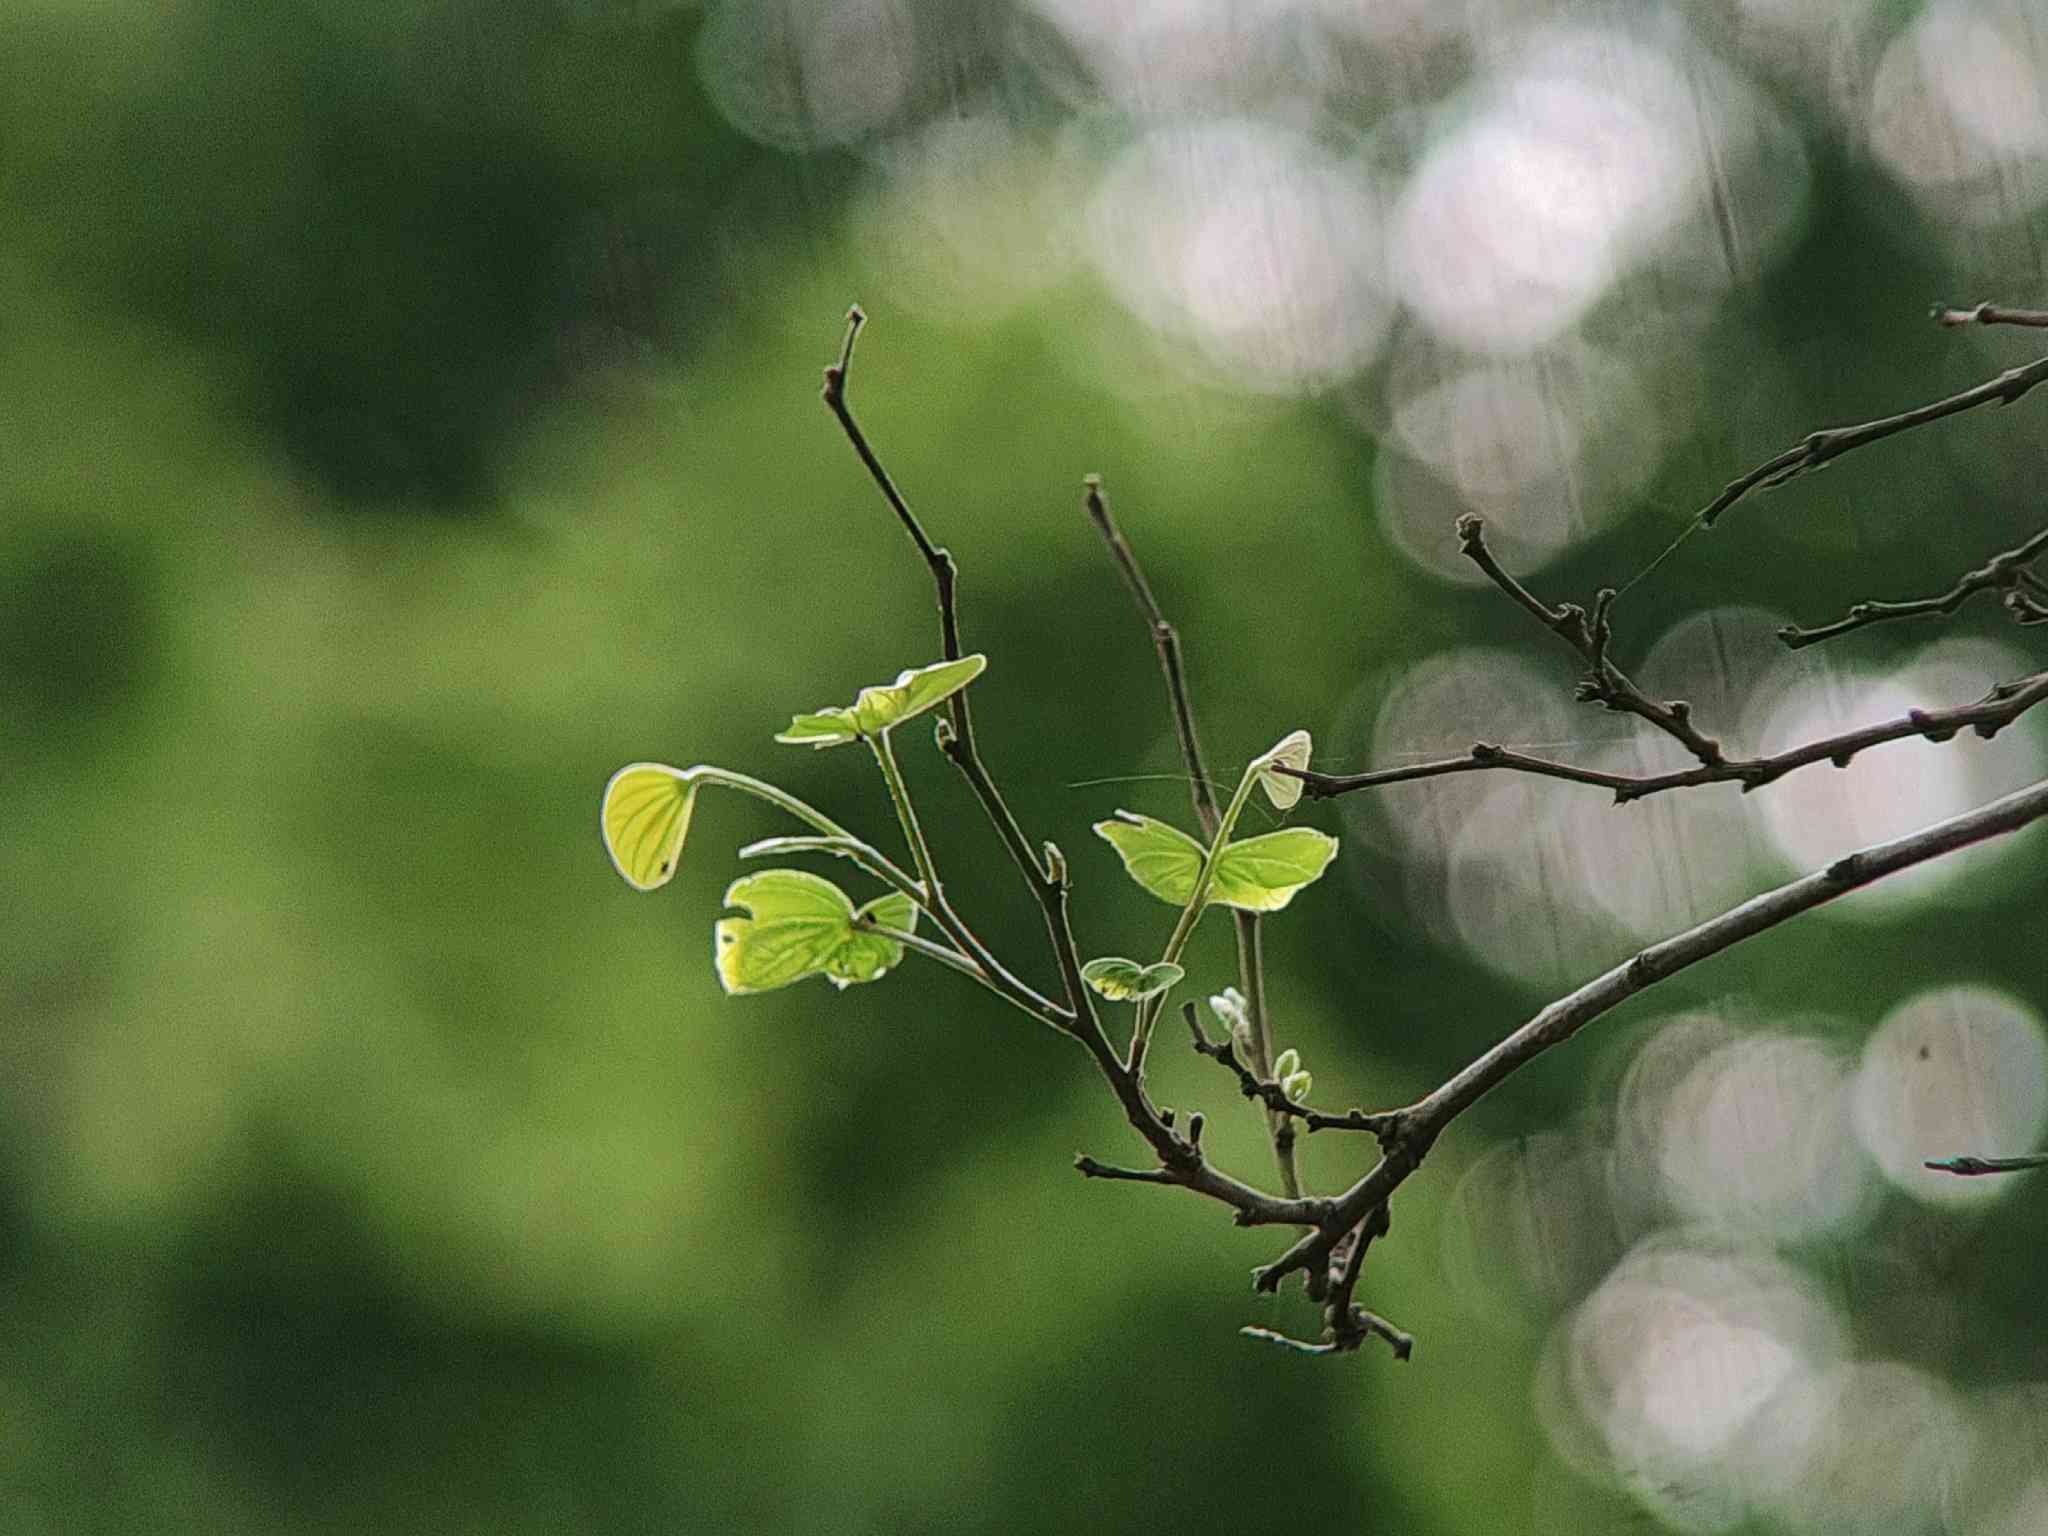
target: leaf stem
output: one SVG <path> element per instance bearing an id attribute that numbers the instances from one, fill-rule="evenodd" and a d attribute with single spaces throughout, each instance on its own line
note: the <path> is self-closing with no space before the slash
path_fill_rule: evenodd
<path id="1" fill-rule="evenodd" d="M 885 782 L 923 885 L 917 902 L 978 971 L 979 977 L 1000 995 L 1052 1027 L 1065 1031 L 1070 1021 L 1068 1014 L 1009 972 L 954 911 L 944 895 L 937 868 L 891 743 L 888 730 L 866 737 Z"/>
<path id="2" fill-rule="evenodd" d="M 1168 940 L 1160 963 L 1177 963 L 1204 910 L 1217 865 L 1244 806 L 1258 778 L 1259 762 L 1249 763 L 1234 794 L 1220 817 L 1189 897 Z M 1153 1026 L 1172 989 L 1167 990 L 1140 1004 L 1127 1059 L 1133 1072 L 1140 1070 Z"/>
<path id="3" fill-rule="evenodd" d="M 943 903 L 942 890 L 935 864 L 893 749 L 888 731 L 884 730 L 865 738 L 872 751 L 887 787 L 915 866 L 928 894 L 928 905 L 936 911 Z"/>
<path id="4" fill-rule="evenodd" d="M 1084 508 L 1105 542 L 1152 637 L 1165 685 L 1184 765 L 1187 770 L 1192 804 L 1205 838 L 1214 836 L 1220 814 L 1207 774 L 1177 630 L 1161 609 L 1135 552 L 1113 516 L 1100 474 L 1084 477 Z M 1246 1000 L 1254 1068 L 1262 1077 L 1271 1068 L 1273 1032 L 1265 994 L 1261 921 L 1258 914 L 1232 908 L 1238 955 L 1240 985 Z M 1288 1116 L 1265 1111 L 1282 1188 L 1289 1197 L 1299 1197 L 1301 1189 L 1295 1154 L 1295 1130 Z"/>

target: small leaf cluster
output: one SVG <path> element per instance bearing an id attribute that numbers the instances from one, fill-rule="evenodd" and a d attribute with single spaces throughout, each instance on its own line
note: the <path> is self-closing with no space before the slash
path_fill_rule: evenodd
<path id="1" fill-rule="evenodd" d="M 613 774 L 603 797 L 600 829 L 615 867 L 633 889 L 651 891 L 673 879 L 691 823 L 699 787 L 714 783 L 765 799 L 810 825 L 808 835 L 769 838 L 740 850 L 743 858 L 823 853 L 851 860 L 890 888 L 861 904 L 834 882 L 802 869 L 777 867 L 742 876 L 725 891 L 725 906 L 738 910 L 714 925 L 714 961 L 720 984 L 732 996 L 774 990 L 817 975 L 839 988 L 879 980 L 913 948 L 964 972 L 1050 1022 L 1062 1023 L 1056 1006 L 1010 982 L 947 903 L 889 740 L 895 728 L 949 700 L 983 674 L 987 658 L 974 654 L 900 672 L 893 683 L 862 688 L 852 704 L 796 714 L 777 741 L 820 749 L 864 742 L 873 752 L 910 848 L 915 877 L 899 868 L 879 849 L 772 784 L 704 764 L 685 770 L 654 762 L 635 762 Z M 1255 789 L 1283 812 L 1299 801 L 1302 782 L 1283 770 L 1306 770 L 1313 747 L 1307 731 L 1295 731 L 1249 765 L 1207 845 L 1167 822 L 1122 810 L 1095 826 L 1139 888 L 1182 911 L 1162 956 L 1150 963 L 1107 955 L 1080 966 L 1081 980 L 1105 1000 L 1137 1006 L 1141 1039 L 1168 994 L 1186 977 L 1179 956 L 1202 913 L 1213 905 L 1260 913 L 1278 912 L 1324 873 L 1338 849 L 1334 837 L 1300 826 L 1234 840 L 1235 822 Z M 1305 1094 L 1309 1078 L 1295 1063 L 1283 1077 L 1290 1096 Z M 944 942 L 919 936 L 920 914 L 934 922 Z M 1239 998 L 1232 1031 L 1247 1030 Z"/>

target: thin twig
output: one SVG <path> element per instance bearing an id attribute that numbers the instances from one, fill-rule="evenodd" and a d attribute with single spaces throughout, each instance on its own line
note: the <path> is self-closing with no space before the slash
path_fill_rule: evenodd
<path id="1" fill-rule="evenodd" d="M 1890 416 L 1848 426 L 1817 431 L 1729 482 L 1720 493 L 1694 516 L 1668 546 L 1620 589 L 1624 592 L 1648 576 L 1696 533 L 1712 528 L 1724 513 L 1754 490 L 1771 489 L 1861 447 L 1984 405 L 2012 403 L 2048 379 L 2048 356 L 2005 371 L 1980 384 L 1934 402 Z M 2008 320 L 2003 323 L 2029 324 L 2033 321 Z M 2028 312 L 2000 311 L 2003 316 Z"/>
<path id="2" fill-rule="evenodd" d="M 1374 1240 L 1390 1231 L 1389 1205 L 1382 1203 L 1368 1212 L 1364 1220 L 1340 1243 L 1341 1261 L 1333 1254 L 1333 1266 L 1337 1271 L 1331 1285 L 1326 1308 L 1328 1340 L 1339 1353 L 1357 1349 L 1369 1336 L 1385 1339 L 1397 1360 L 1406 1362 L 1413 1352 L 1413 1338 L 1384 1318 L 1352 1303 L 1366 1254 Z"/>
<path id="3" fill-rule="evenodd" d="M 1825 737 L 1765 757 L 1727 760 L 1654 775 L 1628 776 L 1535 758 L 1487 743 L 1478 743 L 1464 756 L 1352 775 L 1332 775 L 1280 766 L 1276 771 L 1301 779 L 1308 797 L 1322 798 L 1424 778 L 1495 769 L 1513 770 L 1611 789 L 1618 804 L 1676 789 L 1733 781 L 1749 792 L 1800 768 L 1824 762 L 1845 768 L 1863 749 L 1913 737 L 1942 743 L 1967 730 L 1987 740 L 2048 697 L 2048 670 L 1998 684 L 1975 702 L 1940 710 L 1909 709 L 1901 716 Z"/>
<path id="4" fill-rule="evenodd" d="M 1079 959 L 1065 925 L 1066 878 L 1063 863 L 1056 867 L 1049 844 L 1044 861 L 1031 848 L 1014 815 L 987 770 L 978 751 L 966 689 L 960 689 L 947 700 L 948 716 L 937 733 L 941 749 L 963 774 L 1041 907 L 1076 1031 L 1101 1033 L 1091 994 L 1079 978 Z M 956 594 L 957 569 L 947 549 L 934 544 L 872 449 L 853 415 L 847 392 L 856 339 L 866 317 L 857 304 L 850 308 L 839 360 L 824 370 L 823 397 L 854 449 L 929 568 L 934 583 L 940 619 L 944 659 L 953 660 L 962 656 Z"/>
<path id="5" fill-rule="evenodd" d="M 1084 477 L 1086 509 L 1109 549 L 1152 636 L 1166 687 L 1184 767 L 1189 777 L 1192 804 L 1206 842 L 1216 836 L 1221 814 L 1208 779 L 1177 633 L 1160 608 L 1134 552 L 1111 513 L 1099 474 Z M 1240 973 L 1256 1068 L 1263 1075 L 1270 1071 L 1272 1032 L 1265 997 L 1262 937 L 1258 915 L 1232 908 Z M 1291 1198 L 1301 1195 L 1293 1129 L 1285 1115 L 1268 1113 L 1267 1122 L 1282 1190 Z"/>
<path id="6" fill-rule="evenodd" d="M 2048 328 L 2048 311 L 2009 308 L 1982 302 L 1966 309 L 1937 304 L 1932 307 L 1932 316 L 1939 325 L 1950 328 L 1978 325 L 2005 325 L 2034 328 Z"/>
<path id="7" fill-rule="evenodd" d="M 1378 1164 L 1336 1199 L 1328 1219 L 1254 1276 L 1258 1289 L 1271 1291 L 1293 1271 L 1327 1263 L 1336 1242 L 1413 1173 L 1444 1128 L 1491 1090 L 1537 1056 L 1571 1039 L 1586 1025 L 1645 988 L 1783 922 L 1880 879 L 1991 838 L 2007 835 L 2048 815 L 2048 779 L 1985 805 L 1908 835 L 1840 858 L 1823 869 L 1749 900 L 1678 935 L 1648 947 L 1547 1007 L 1418 1102 L 1399 1111 Z"/>
<path id="8" fill-rule="evenodd" d="M 2019 623 L 2040 622 L 2031 615 L 2036 605 L 2016 589 L 2031 578 L 2027 567 L 2048 550 L 2048 528 L 2016 547 L 1993 555 L 1983 566 L 1965 573 L 1947 591 L 1931 597 L 1901 601 L 1867 601 L 1854 605 L 1841 620 L 1810 628 L 1787 624 L 1777 631 L 1778 638 L 1789 648 L 1797 649 L 1875 624 L 1916 617 L 1953 614 L 1967 599 L 1980 592 L 2002 589 L 2021 602 L 2006 605 Z"/>
<path id="9" fill-rule="evenodd" d="M 1482 520 L 1469 516 L 1458 520 L 1461 547 L 1503 592 L 1568 644 L 1590 669 L 1577 686 L 1577 697 L 1642 719 L 1679 742 L 1698 759 L 1694 767 L 1657 774 L 1629 775 L 1541 758 L 1483 741 L 1463 755 L 1341 776 L 1278 764 L 1276 771 L 1301 780 L 1309 797 L 1322 798 L 1426 778 L 1488 770 L 1509 770 L 1606 788 L 1620 804 L 1670 790 L 1733 781 L 1748 792 L 1800 768 L 1822 762 L 1845 768 L 1865 748 L 1916 736 L 1941 743 L 1967 729 L 1986 740 L 2048 696 L 2048 670 L 1999 684 L 1975 702 L 1935 711 L 1912 709 L 1893 719 L 1848 730 L 1762 757 L 1730 760 L 1717 741 L 1697 730 L 1686 700 L 1660 701 L 1643 692 L 1605 655 L 1611 589 L 1602 589 L 1591 618 L 1575 603 L 1547 604 L 1500 564 L 1485 543 Z M 2026 574 L 2026 563 L 2048 551 L 2048 530 L 1965 578 L 2017 582 Z"/>
<path id="10" fill-rule="evenodd" d="M 1952 1158 L 1926 1161 L 1924 1165 L 1927 1169 L 1965 1176 L 1976 1176 L 2016 1172 L 2048 1167 L 2048 1154 L 2030 1154 L 2006 1158 L 1988 1158 L 1973 1156 L 1960 1156 Z"/>
<path id="11" fill-rule="evenodd" d="M 1692 726 L 1688 701 L 1654 699 L 1634 684 L 1606 655 L 1609 636 L 1608 615 L 1616 594 L 1604 588 L 1597 597 L 1593 619 L 1577 603 L 1545 604 L 1498 562 L 1485 542 L 1483 518 L 1468 513 L 1455 523 L 1461 551 L 1513 600 L 1566 643 L 1581 657 L 1589 669 L 1576 690 L 1580 701 L 1600 703 L 1608 711 L 1635 715 L 1678 741 L 1703 765 L 1718 764 L 1722 759 L 1721 745 Z"/>
<path id="12" fill-rule="evenodd" d="M 948 550 L 934 544 L 873 451 L 853 414 L 846 395 L 856 338 L 866 319 L 858 305 L 851 307 L 839 361 L 825 368 L 823 396 L 855 451 L 928 566 L 934 582 L 941 625 L 943 658 L 957 660 L 962 654 L 956 597 L 957 569 Z M 1017 865 L 1030 878 L 1035 890 L 1042 890 L 1050 879 L 1003 798 L 988 775 L 978 752 L 967 693 L 963 688 L 947 700 L 953 738 L 944 748 L 966 777 Z"/>

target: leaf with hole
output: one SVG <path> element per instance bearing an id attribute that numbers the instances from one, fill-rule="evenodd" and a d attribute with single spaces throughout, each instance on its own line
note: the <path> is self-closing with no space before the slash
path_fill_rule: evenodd
<path id="1" fill-rule="evenodd" d="M 1088 962 L 1081 970 L 1083 980 L 1100 995 L 1113 1002 L 1138 1002 L 1167 991 L 1183 979 L 1185 972 L 1178 964 L 1163 961 L 1146 967 L 1124 957 L 1103 957 Z"/>
<path id="2" fill-rule="evenodd" d="M 857 923 L 858 918 L 903 931 L 911 931 L 916 916 L 909 898 L 893 892 L 856 910 L 850 898 L 831 882 L 805 871 L 775 868 L 740 878 L 727 889 L 724 904 L 746 909 L 746 916 L 721 918 L 715 927 L 715 962 L 721 984 L 730 996 L 772 990 L 821 973 L 839 987 L 876 980 L 901 960 L 904 946 Z"/>

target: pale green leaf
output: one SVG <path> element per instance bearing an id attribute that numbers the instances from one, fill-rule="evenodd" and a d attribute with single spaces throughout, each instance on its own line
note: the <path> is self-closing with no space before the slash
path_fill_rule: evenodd
<path id="1" fill-rule="evenodd" d="M 1139 886 L 1163 902 L 1183 907 L 1192 895 L 1205 853 L 1202 845 L 1176 828 L 1155 819 L 1120 810 L 1116 818 L 1096 823 L 1093 829 L 1116 850 L 1128 874 Z"/>
<path id="2" fill-rule="evenodd" d="M 1312 740 L 1309 731 L 1296 729 L 1253 763 L 1260 785 L 1275 808 L 1283 811 L 1291 809 L 1299 802 L 1304 787 L 1301 780 L 1271 770 L 1278 765 L 1304 771 L 1308 766 L 1312 751 Z"/>
<path id="3" fill-rule="evenodd" d="M 724 904 L 747 909 L 749 916 L 721 919 L 715 926 L 715 962 L 722 986 L 731 996 L 783 987 L 823 969 L 832 955 L 851 935 L 853 904 L 833 883 L 802 870 L 774 869 L 743 877 L 728 888 Z"/>
<path id="4" fill-rule="evenodd" d="M 1138 1002 L 1169 990 L 1183 979 L 1185 972 L 1178 964 L 1163 961 L 1146 967 L 1124 957 L 1103 957 L 1088 962 L 1080 971 L 1084 981 L 1105 999 L 1120 1002 Z"/>
<path id="5" fill-rule="evenodd" d="M 741 878 L 726 891 L 725 904 L 746 909 L 748 916 L 723 918 L 716 925 L 716 963 L 722 986 L 733 996 L 783 987 L 813 974 L 823 974 L 838 987 L 876 980 L 902 960 L 903 944 L 857 924 L 860 918 L 899 932 L 914 932 L 917 911 L 909 896 L 892 891 L 857 909 L 843 891 L 820 876 L 794 869 L 771 869 Z M 786 843 L 823 845 L 830 852 L 839 839 L 790 839 Z"/>
<path id="6" fill-rule="evenodd" d="M 854 723 L 851 711 L 843 709 L 829 709 L 815 713 L 794 715 L 790 727 L 775 736 L 776 742 L 822 748 L 847 744 L 861 739 L 859 729 Z"/>
<path id="7" fill-rule="evenodd" d="M 1286 907 L 1296 892 L 1319 877 L 1335 854 L 1338 843 L 1332 837 L 1310 828 L 1289 828 L 1228 844 L 1218 860 L 1206 901 L 1256 912 L 1276 911 Z M 1094 830 L 1116 849 L 1132 879 L 1149 893 L 1171 905 L 1184 906 L 1193 893 L 1205 851 L 1193 838 L 1164 822 L 1120 810 L 1118 818 L 1097 823 Z"/>
<path id="8" fill-rule="evenodd" d="M 972 682 L 986 668 L 986 656 L 978 653 L 900 673 L 893 684 L 863 687 L 851 707 L 835 707 L 793 717 L 790 727 L 775 737 L 780 742 L 824 748 L 876 736 L 933 707 Z"/>
<path id="9" fill-rule="evenodd" d="M 1228 844 L 1217 863 L 1209 898 L 1212 902 L 1254 912 L 1272 912 L 1286 907 L 1297 892 L 1321 876 L 1338 849 L 1337 840 L 1312 828 L 1293 827 Z"/>
<path id="10" fill-rule="evenodd" d="M 637 890 L 650 891 L 669 882 L 675 871 L 691 818 L 697 786 L 690 773 L 661 763 L 633 763 L 617 771 L 606 785 L 601 808 L 601 830 L 605 847 L 620 875 Z"/>

